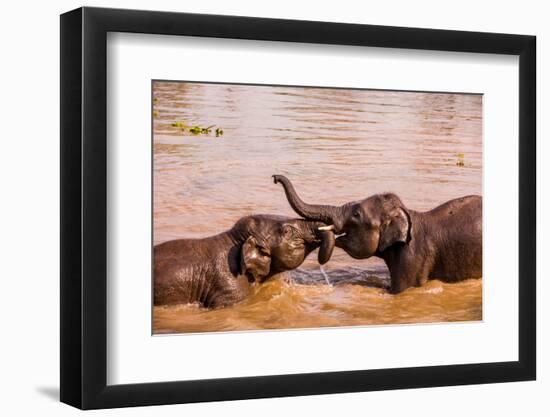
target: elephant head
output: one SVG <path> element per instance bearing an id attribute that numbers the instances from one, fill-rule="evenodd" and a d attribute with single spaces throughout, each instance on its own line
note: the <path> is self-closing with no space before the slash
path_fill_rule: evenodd
<path id="1" fill-rule="evenodd" d="M 411 238 L 412 223 L 410 214 L 401 201 L 395 194 L 389 193 L 375 195 L 360 201 L 350 202 L 340 206 L 306 204 L 299 198 L 291 182 L 285 177 L 281 175 L 273 175 L 274 182 L 282 184 L 289 202 L 294 211 L 308 220 L 321 221 L 330 226 L 320 227 L 325 231 L 332 231 L 339 236 L 336 240 L 336 246 L 342 248 L 352 257 L 358 259 L 364 259 L 383 252 L 394 245 L 403 244 L 408 244 Z"/>
<path id="2" fill-rule="evenodd" d="M 252 281 L 261 282 L 278 273 L 294 269 L 300 266 L 307 256 L 314 250 L 319 248 L 318 260 L 322 265 L 330 259 L 335 243 L 334 233 L 322 229 L 325 224 L 320 222 L 301 219 L 292 219 L 281 216 L 265 215 L 255 215 L 244 218 L 237 222 L 232 231 L 234 235 L 242 236 L 244 241 L 241 250 L 241 271 Z"/>

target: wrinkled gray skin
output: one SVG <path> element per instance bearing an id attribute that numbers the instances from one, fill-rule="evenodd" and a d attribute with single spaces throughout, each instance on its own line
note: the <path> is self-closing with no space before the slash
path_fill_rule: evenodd
<path id="1" fill-rule="evenodd" d="M 281 272 L 298 268 L 311 251 L 320 247 L 318 259 L 322 265 L 330 258 L 334 245 L 334 235 L 330 232 L 319 231 L 317 227 L 325 225 L 319 222 L 271 215 L 253 215 L 241 219 L 228 231 L 211 237 L 200 239 L 183 239 L 168 241 L 154 247 L 154 304 L 159 305 L 179 303 L 200 303 L 203 307 L 216 308 L 227 306 L 241 301 L 249 294 L 251 285 L 256 282 L 260 283 Z"/>
<path id="2" fill-rule="evenodd" d="M 469 278 L 478 278 L 482 276 L 482 197 L 473 195 L 451 200 L 427 212 L 419 212 L 407 209 L 396 195 L 391 193 L 375 195 L 360 201 L 347 203 L 342 206 L 317 205 L 307 204 L 300 199 L 290 181 L 284 176 L 274 175 L 274 181 L 283 185 L 288 201 L 296 213 L 309 220 L 317 220 L 334 226 L 334 232 L 340 236 L 336 239 L 336 246 L 341 248 L 354 258 L 361 259 L 377 256 L 384 260 L 390 272 L 392 293 L 399 293 L 410 287 L 423 285 L 430 279 L 437 279 L 447 282 L 454 282 Z"/>

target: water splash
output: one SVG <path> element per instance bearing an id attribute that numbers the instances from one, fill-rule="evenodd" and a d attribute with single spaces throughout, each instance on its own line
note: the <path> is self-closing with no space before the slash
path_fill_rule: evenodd
<path id="1" fill-rule="evenodd" d="M 327 285 L 332 286 L 332 285 L 329 279 L 328 275 L 324 269 L 325 268 L 321 265 L 319 265 L 320 271 L 324 277 L 327 284 Z"/>
<path id="2" fill-rule="evenodd" d="M 439 294 L 443 292 L 443 287 L 439 286 L 440 287 L 435 287 L 426 289 L 425 292 L 425 293 L 430 294 Z"/>

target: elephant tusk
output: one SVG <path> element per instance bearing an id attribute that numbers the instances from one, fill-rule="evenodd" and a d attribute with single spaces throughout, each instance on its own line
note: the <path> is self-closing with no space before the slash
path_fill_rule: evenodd
<path id="1" fill-rule="evenodd" d="M 330 225 L 328 226 L 324 226 L 318 227 L 318 230 L 323 231 L 331 231 L 335 229 L 334 225 Z"/>

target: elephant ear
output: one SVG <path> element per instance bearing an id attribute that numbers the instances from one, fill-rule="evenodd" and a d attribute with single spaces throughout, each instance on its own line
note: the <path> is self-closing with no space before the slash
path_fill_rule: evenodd
<path id="1" fill-rule="evenodd" d="M 411 226 L 412 226 L 410 217 L 407 211 L 403 207 L 399 207 L 391 213 L 389 218 L 384 222 L 380 228 L 380 235 L 378 247 L 378 251 L 382 252 L 393 245 L 400 242 L 406 244 L 408 244 L 411 239 Z"/>
<path id="2" fill-rule="evenodd" d="M 250 282 L 261 282 L 268 275 L 270 271 L 271 257 L 269 248 L 253 236 L 249 236 L 242 247 L 241 256 L 241 271 L 248 277 Z"/>

